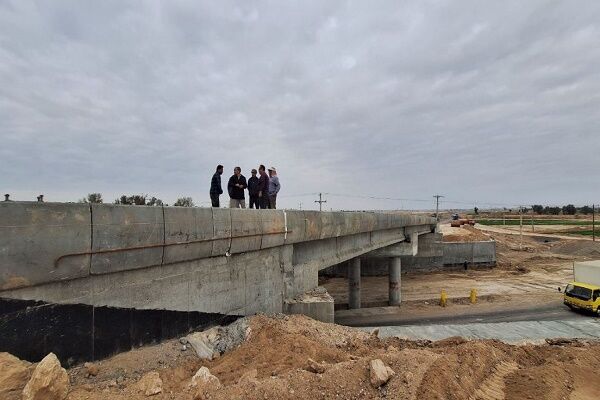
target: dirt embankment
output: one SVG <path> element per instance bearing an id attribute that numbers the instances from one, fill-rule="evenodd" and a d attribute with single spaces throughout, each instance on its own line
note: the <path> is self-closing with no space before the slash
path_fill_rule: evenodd
<path id="1" fill-rule="evenodd" d="M 250 319 L 250 335 L 242 345 L 212 361 L 200 360 L 189 350 L 181 351 L 181 344 L 176 340 L 122 354 L 94 364 L 95 376 L 89 376 L 83 366 L 69 370 L 72 386 L 68 396 L 69 400 L 132 399 L 263 399 L 450 399 L 491 398 L 526 399 L 600 398 L 600 390 L 593 375 L 595 365 L 600 364 L 600 342 L 568 342 L 564 345 L 512 346 L 494 341 L 465 341 L 459 338 L 432 343 L 407 341 L 394 338 L 385 339 L 346 327 L 318 322 L 303 316 L 255 316 Z M 200 396 L 189 386 L 192 377 L 201 366 L 206 366 L 220 381 L 222 386 L 210 388 Z M 370 382 L 370 362 L 379 358 L 396 373 L 386 384 L 376 389 Z M 139 391 L 138 380 L 148 371 L 157 371 L 162 381 L 162 391 L 150 397 Z M 318 372 L 309 366 L 309 357 L 321 365 Z"/>
<path id="2" fill-rule="evenodd" d="M 483 241 L 487 241 L 491 240 L 489 235 L 485 234 L 480 230 L 468 225 L 463 226 L 459 228 L 455 227 L 451 227 L 444 225 L 440 228 L 443 234 L 443 242 L 464 242 Z"/>

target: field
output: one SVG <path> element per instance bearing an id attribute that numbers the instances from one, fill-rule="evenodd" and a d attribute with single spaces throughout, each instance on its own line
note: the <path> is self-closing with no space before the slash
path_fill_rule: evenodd
<path id="1" fill-rule="evenodd" d="M 592 226 L 592 220 L 583 220 L 575 219 L 571 220 L 565 219 L 534 219 L 533 222 L 534 225 L 563 225 L 586 226 Z M 477 223 L 484 225 L 506 225 L 511 226 L 520 225 L 521 222 L 520 219 L 514 219 L 477 219 Z M 523 225 L 531 225 L 532 221 L 530 217 L 523 217 Z"/>

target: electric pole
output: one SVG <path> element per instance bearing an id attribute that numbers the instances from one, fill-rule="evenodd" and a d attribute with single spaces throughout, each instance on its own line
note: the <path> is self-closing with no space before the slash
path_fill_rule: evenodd
<path id="1" fill-rule="evenodd" d="M 322 200 L 322 193 L 319 193 L 319 200 L 316 200 L 313 202 L 318 203 L 319 203 L 319 211 L 322 211 L 322 204 L 327 202 L 326 200 Z"/>
<path id="2" fill-rule="evenodd" d="M 520 241 L 519 250 L 522 250 L 523 230 L 523 210 L 522 206 L 519 206 L 520 220 Z"/>
<path id="3" fill-rule="evenodd" d="M 593 241 L 595 241 L 595 204 L 593 204 L 592 207 L 592 231 Z"/>
<path id="4" fill-rule="evenodd" d="M 436 214 L 435 212 L 436 221 L 439 222 L 439 216 L 438 218 L 439 208 L 439 199 L 445 197 L 441 195 L 435 195 L 432 197 L 436 198 Z"/>

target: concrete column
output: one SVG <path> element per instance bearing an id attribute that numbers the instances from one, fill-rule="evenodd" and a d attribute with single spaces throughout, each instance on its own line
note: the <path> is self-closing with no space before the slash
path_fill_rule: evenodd
<path id="1" fill-rule="evenodd" d="M 401 302 L 401 257 L 392 257 L 389 261 L 389 306 L 398 306 Z"/>
<path id="2" fill-rule="evenodd" d="M 360 258 L 357 257 L 349 261 L 348 266 L 348 282 L 349 286 L 348 295 L 348 299 L 349 309 L 357 309 L 361 308 L 361 297 L 360 293 L 361 273 L 361 263 Z"/>

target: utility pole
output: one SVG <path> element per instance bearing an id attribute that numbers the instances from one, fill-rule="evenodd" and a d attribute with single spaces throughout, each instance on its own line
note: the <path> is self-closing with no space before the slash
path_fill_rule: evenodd
<path id="1" fill-rule="evenodd" d="M 520 220 L 520 242 L 519 249 L 522 250 L 523 229 L 523 210 L 522 206 L 519 206 Z"/>
<path id="2" fill-rule="evenodd" d="M 302 202 L 299 202 L 299 210 L 302 210 Z"/>
<path id="3" fill-rule="evenodd" d="M 322 200 L 322 193 L 319 193 L 319 200 L 316 200 L 313 202 L 318 203 L 319 203 L 319 211 L 322 211 L 322 204 L 327 202 L 326 200 Z"/>
<path id="4" fill-rule="evenodd" d="M 435 195 L 432 197 L 436 198 L 436 211 L 435 215 L 436 219 L 436 222 L 439 222 L 439 216 L 438 218 L 439 208 L 439 199 L 445 197 L 441 195 Z"/>
<path id="5" fill-rule="evenodd" d="M 592 231 L 593 241 L 595 241 L 595 204 L 593 204 L 592 207 L 592 218 L 593 216 L 592 225 Z"/>

